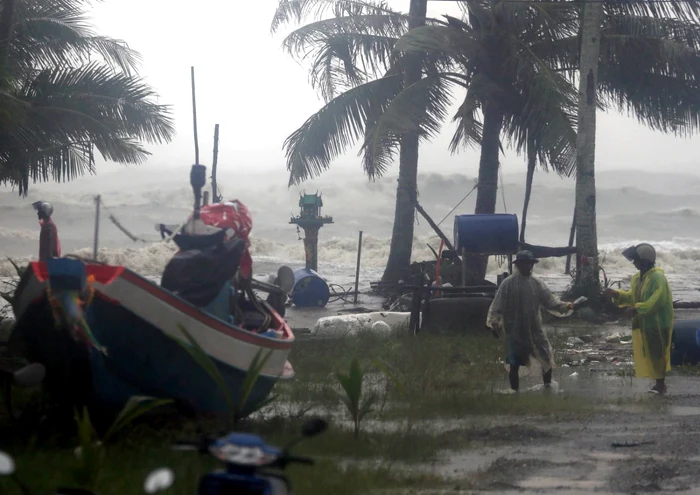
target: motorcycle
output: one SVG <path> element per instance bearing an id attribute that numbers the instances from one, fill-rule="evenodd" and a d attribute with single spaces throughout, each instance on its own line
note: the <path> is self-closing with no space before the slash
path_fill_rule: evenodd
<path id="1" fill-rule="evenodd" d="M 202 454 L 209 454 L 225 464 L 225 469 L 208 473 L 200 479 L 197 495 L 225 495 L 233 492 L 239 495 L 287 495 L 292 493 L 292 486 L 284 471 L 289 464 L 296 464 L 314 465 L 314 459 L 292 455 L 290 451 L 292 447 L 305 439 L 318 435 L 327 429 L 328 423 L 319 417 L 306 422 L 302 427 L 301 434 L 282 449 L 268 444 L 259 436 L 235 432 L 213 441 L 206 439 L 198 443 L 178 443 L 172 447 L 177 450 L 194 450 Z"/>
<path id="2" fill-rule="evenodd" d="M 176 450 L 193 450 L 203 454 L 209 454 L 224 463 L 225 469 L 207 473 L 200 480 L 197 495 L 225 495 L 233 492 L 239 495 L 292 495 L 292 487 L 288 478 L 283 472 L 288 465 L 295 464 L 314 465 L 314 459 L 292 455 L 290 451 L 292 447 L 305 439 L 318 435 L 327 429 L 328 423 L 320 418 L 314 418 L 304 423 L 300 435 L 282 449 L 268 444 L 259 436 L 235 432 L 215 440 L 205 439 L 197 443 L 181 442 L 172 447 Z M 171 468 L 160 468 L 153 471 L 146 477 L 143 487 L 144 492 L 150 495 L 165 491 L 174 484 L 175 476 Z M 20 489 L 23 495 L 33 495 L 28 487 L 16 476 L 14 459 L 7 453 L 0 451 L 0 477 L 10 477 Z M 66 487 L 60 487 L 51 495 L 96 495 L 92 491 Z"/>
<path id="3" fill-rule="evenodd" d="M 172 486 L 174 479 L 174 474 L 169 468 L 159 468 L 149 473 L 145 480 L 143 487 L 144 492 L 151 495 L 161 492 Z M 0 477 L 7 477 L 13 480 L 19 488 L 23 495 L 32 495 L 31 491 L 23 481 L 17 476 L 16 472 L 14 459 L 7 453 L 0 451 Z M 86 489 L 68 487 L 60 487 L 51 495 L 97 495 L 91 491 Z"/>

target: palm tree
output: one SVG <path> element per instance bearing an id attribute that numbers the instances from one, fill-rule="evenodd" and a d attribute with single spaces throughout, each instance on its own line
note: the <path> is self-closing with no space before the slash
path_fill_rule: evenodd
<path id="1" fill-rule="evenodd" d="M 579 75 L 579 131 L 576 200 L 576 240 L 579 253 L 585 257 L 579 271 L 580 275 L 571 294 L 596 297 L 599 293 L 594 154 L 595 155 L 596 110 L 613 108 L 633 114 L 650 128 L 678 135 L 689 135 L 700 126 L 700 32 L 698 4 L 692 1 L 652 2 L 625 2 L 607 1 L 601 4 L 584 4 L 581 16 L 582 31 L 589 33 L 581 36 L 580 47 L 578 38 L 561 39 L 548 61 L 561 67 L 573 83 Z"/>
<path id="2" fill-rule="evenodd" d="M 169 107 L 156 103 L 157 95 L 149 86 L 134 75 L 141 57 L 123 42 L 94 34 L 85 21 L 85 0 L 16 0 L 7 60 L 4 67 L 5 83 L 0 90 L 0 114 L 12 116 L 0 125 L 0 182 L 18 187 L 20 194 L 26 194 L 30 181 L 71 180 L 88 172 L 94 172 L 94 148 L 107 159 L 130 164 L 142 163 L 149 154 L 140 142 L 159 143 L 168 142 L 175 133 Z"/>
<path id="3" fill-rule="evenodd" d="M 392 51 L 394 42 L 409 30 L 425 24 L 427 0 L 411 0 L 408 16 L 389 9 L 384 3 L 367 0 L 281 0 L 272 25 L 273 33 L 292 20 L 299 22 L 312 12 L 314 21 L 295 30 L 284 39 L 283 46 L 293 56 L 303 59 L 314 56 L 310 73 L 313 86 L 320 90 L 327 104 L 285 141 L 291 185 L 300 182 L 327 169 L 333 159 L 363 136 L 368 136 L 387 103 L 404 88 L 420 82 L 424 57 L 414 56 L 397 61 Z M 418 128 L 404 128 L 384 154 L 374 156 L 364 153 L 364 170 L 371 180 L 381 176 L 399 150 L 399 173 L 390 254 L 382 281 L 395 282 L 403 277 L 410 263 L 413 239 L 417 193 L 418 148 L 421 135 Z M 334 17 L 324 20 L 324 14 L 332 10 Z"/>
<path id="4" fill-rule="evenodd" d="M 599 70 L 598 76 L 581 81 L 581 98 L 585 98 L 587 123 L 578 138 L 589 144 L 580 152 L 577 191 L 577 220 L 582 223 L 577 233 L 577 243 L 580 251 L 590 259 L 588 274 L 596 274 L 597 242 L 595 228 L 595 187 L 592 155 L 596 108 L 616 108 L 631 112 L 652 128 L 678 134 L 687 134 L 695 130 L 700 122 L 700 89 L 697 84 L 700 73 L 700 30 L 697 4 L 692 2 L 670 2 L 662 3 L 609 1 L 605 3 L 598 62 L 582 61 L 582 67 Z M 515 128 L 521 131 L 531 126 L 554 121 L 545 115 L 557 116 L 556 103 L 548 110 L 540 103 L 548 98 L 558 101 L 564 111 L 560 118 L 563 123 L 571 116 L 571 89 L 578 80 L 582 23 L 580 5 L 569 2 L 546 4 L 538 2 L 493 2 L 472 0 L 463 2 L 468 17 L 466 21 L 452 20 L 451 30 L 441 26 L 427 26 L 413 30 L 397 43 L 398 48 L 412 52 L 444 53 L 470 70 L 462 71 L 460 78 L 489 71 L 479 71 L 479 64 L 492 70 L 489 91 L 501 98 L 489 106 L 487 99 L 481 106 L 483 118 L 481 146 L 480 181 L 484 192 L 477 200 L 477 212 L 494 212 L 490 205 L 495 205 L 497 169 L 496 132 L 500 118 L 508 125 L 503 113 L 503 102 L 512 102 L 504 91 L 497 92 L 497 85 L 505 80 L 509 68 L 517 69 L 525 92 L 532 91 L 530 102 L 540 102 L 537 108 L 515 108 L 511 115 L 522 120 Z M 494 61 L 519 42 L 523 52 L 512 52 L 510 67 Z M 530 27 L 516 25 L 529 17 L 521 9 L 531 11 Z M 480 30 L 491 43 L 474 43 Z M 582 281 L 597 287 L 597 275 Z M 531 13 L 545 8 L 549 10 L 546 17 Z M 475 83 L 473 75 L 468 85 L 467 98 Z M 499 24 L 509 32 L 498 33 Z M 391 105 L 386 111 L 399 115 Z M 531 39 L 529 32 L 542 32 Z M 571 139 L 560 141 L 570 147 Z M 483 30 L 490 25 L 492 32 Z"/>
<path id="5" fill-rule="evenodd" d="M 383 6 L 372 13 L 337 7 L 334 18 L 314 22 L 296 30 L 286 38 L 284 46 L 295 55 L 314 56 L 311 80 L 323 88 L 337 87 L 340 79 L 345 85 L 343 94 L 325 92 L 328 103 L 288 138 L 285 144 L 292 182 L 305 179 L 328 168 L 331 160 L 356 141 L 363 138 L 363 165 L 367 174 L 373 178 L 384 172 L 407 133 L 429 138 L 437 133 L 446 117 L 454 86 L 467 88 L 466 96 L 455 117 L 459 125 L 450 147 L 456 152 L 462 145 L 481 144 L 482 148 L 476 213 L 493 213 L 495 209 L 501 130 L 518 149 L 525 149 L 528 135 L 537 136 L 537 154 L 543 164 L 551 164 L 561 170 L 570 170 L 573 157 L 573 109 L 575 95 L 563 77 L 547 70 L 541 60 L 518 55 L 520 50 L 557 28 L 567 35 L 573 20 L 559 16 L 556 7 L 529 9 L 515 3 L 503 3 L 507 15 L 477 5 L 472 15 L 475 28 L 464 21 L 448 17 L 447 22 L 428 18 L 425 26 L 407 30 L 410 19 Z M 401 200 L 401 176 L 405 161 L 402 147 L 395 230 L 412 228 L 414 201 Z M 401 69 L 406 59 L 421 56 L 424 76 L 412 84 L 401 84 Z M 411 226 L 399 223 L 399 211 L 410 210 Z M 397 280 L 390 261 L 383 280 Z M 476 109 L 488 107 L 483 124 L 476 117 Z M 322 3 L 358 7 L 359 2 L 327 2 Z M 485 263 L 478 259 L 483 266 L 477 269 L 477 278 L 483 278 Z M 312 1 L 290 0 L 283 4 L 308 4 Z M 492 48 L 500 38 L 503 46 L 500 51 Z M 403 241 L 409 248 L 405 263 L 410 259 L 410 240 Z M 466 46 L 473 50 L 469 55 L 461 50 Z M 392 242 L 392 251 L 400 247 Z"/>

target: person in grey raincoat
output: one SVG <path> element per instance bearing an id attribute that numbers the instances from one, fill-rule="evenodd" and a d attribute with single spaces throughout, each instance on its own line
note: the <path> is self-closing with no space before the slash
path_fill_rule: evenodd
<path id="1" fill-rule="evenodd" d="M 487 326 L 499 337 L 505 332 L 506 342 L 506 361 L 509 366 L 509 379 L 511 387 L 516 392 L 519 388 L 519 370 L 521 366 L 529 366 L 531 358 L 536 359 L 542 367 L 544 386 L 549 388 L 552 378 L 552 369 L 554 364 L 552 347 L 542 328 L 541 308 L 543 307 L 560 316 L 569 316 L 574 308 L 573 303 L 564 302 L 555 297 L 542 281 L 532 275 L 533 266 L 538 262 L 531 251 L 519 251 L 516 256 L 514 272 L 502 282 L 490 307 L 487 318 Z"/>

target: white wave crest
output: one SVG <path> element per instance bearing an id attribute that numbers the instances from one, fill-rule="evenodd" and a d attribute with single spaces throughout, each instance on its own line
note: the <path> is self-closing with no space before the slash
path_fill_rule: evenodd
<path id="1" fill-rule="evenodd" d="M 144 275 L 151 276 L 160 275 L 177 248 L 174 244 L 160 242 L 132 248 L 100 248 L 97 260 L 115 265 L 122 265 Z M 675 239 L 677 240 L 651 243 L 657 248 L 657 265 L 670 273 L 699 273 L 700 250 L 692 239 Z M 321 266 L 331 268 L 335 274 L 347 272 L 348 276 L 353 275 L 357 254 L 357 239 L 337 237 L 319 241 L 319 261 Z M 261 238 L 252 238 L 251 251 L 255 262 L 267 262 L 300 265 L 304 259 L 303 242 L 283 243 Z M 390 248 L 390 239 L 366 236 L 363 240 L 361 266 L 373 273 L 379 273 L 387 261 Z M 622 249 L 642 241 L 638 240 L 601 246 L 601 264 L 608 273 L 627 273 L 635 270 L 621 254 Z M 435 236 L 415 238 L 412 259 L 416 261 L 435 259 L 432 252 L 428 247 L 428 243 L 437 250 L 440 240 Z M 566 258 L 548 258 L 541 260 L 537 267 L 538 274 L 563 274 Z M 0 276 L 14 276 L 16 272 L 8 260 L 1 260 L 0 265 Z M 504 271 L 505 266 L 499 266 L 495 258 L 491 258 L 488 272 L 492 275 Z M 84 258 L 92 258 L 92 248 L 86 247 L 71 253 Z M 12 258 L 21 266 L 36 257 L 32 256 Z"/>

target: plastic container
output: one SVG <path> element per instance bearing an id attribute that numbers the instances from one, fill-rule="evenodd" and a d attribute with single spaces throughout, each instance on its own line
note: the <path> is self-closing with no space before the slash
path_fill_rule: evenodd
<path id="1" fill-rule="evenodd" d="M 675 320 L 672 339 L 671 364 L 674 366 L 685 364 L 697 364 L 700 360 L 700 319 L 695 319 L 691 320 Z"/>
<path id="2" fill-rule="evenodd" d="M 294 272 L 294 286 L 290 295 L 290 298 L 296 307 L 325 307 L 330 297 L 330 290 L 328 284 L 314 271 L 310 269 L 299 269 Z"/>
<path id="3" fill-rule="evenodd" d="M 516 214 L 471 214 L 469 215 L 456 215 L 454 223 L 454 247 L 460 254 L 463 248 L 469 254 L 494 255 L 504 255 L 515 254 L 518 250 L 518 220 Z"/>

